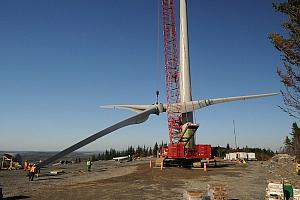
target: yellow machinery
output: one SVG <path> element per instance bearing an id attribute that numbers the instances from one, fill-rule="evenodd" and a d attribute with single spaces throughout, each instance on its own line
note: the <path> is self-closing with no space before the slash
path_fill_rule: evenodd
<path id="1" fill-rule="evenodd" d="M 296 162 L 296 171 L 299 176 L 300 174 L 300 163 L 298 162 Z"/>
<path id="2" fill-rule="evenodd" d="M 22 165 L 22 159 L 20 155 L 15 153 L 6 153 L 2 156 L 2 160 L 0 162 L 0 169 L 7 169 L 11 170 L 14 169 L 18 169 L 22 168 L 21 163 Z"/>

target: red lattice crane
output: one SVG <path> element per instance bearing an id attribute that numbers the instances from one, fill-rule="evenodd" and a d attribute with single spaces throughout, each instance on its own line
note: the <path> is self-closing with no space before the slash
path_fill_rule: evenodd
<path id="1" fill-rule="evenodd" d="M 178 49 L 177 40 L 176 25 L 174 7 L 174 0 L 162 0 L 162 16 L 164 39 L 164 49 L 165 71 L 166 89 L 167 105 L 168 125 L 169 131 L 170 143 L 177 143 L 180 138 L 181 127 L 182 123 L 182 119 L 180 111 L 180 107 L 173 104 L 180 102 L 180 96 L 179 73 L 179 68 Z"/>
<path id="2" fill-rule="evenodd" d="M 160 153 L 162 158 L 163 157 L 171 159 L 177 163 L 193 162 L 197 159 L 208 159 L 211 155 L 211 149 L 210 145 L 195 145 L 194 139 L 194 135 L 199 125 L 193 123 L 193 112 L 186 113 L 182 113 L 182 106 L 185 101 L 191 101 L 191 87 L 190 80 L 189 63 L 180 64 L 179 62 L 178 41 L 176 29 L 175 0 L 162 0 L 162 20 L 164 39 L 164 49 L 165 71 L 167 104 L 168 123 L 170 143 L 167 147 L 162 148 Z M 183 40 L 180 37 L 181 41 L 180 52 L 183 62 L 188 62 L 188 41 Z M 186 11 L 184 13 L 180 23 L 182 29 L 187 29 L 187 25 L 185 27 Z M 187 31 L 182 31 L 181 34 L 186 34 L 185 36 L 187 39 Z M 186 6 L 186 1 L 179 2 L 184 6 Z M 182 74 L 188 78 L 183 78 L 180 73 L 184 73 Z M 181 94 L 185 95 L 182 100 Z M 185 79 L 185 81 L 181 81 L 180 79 Z M 184 92 L 180 91 L 184 89 Z"/>

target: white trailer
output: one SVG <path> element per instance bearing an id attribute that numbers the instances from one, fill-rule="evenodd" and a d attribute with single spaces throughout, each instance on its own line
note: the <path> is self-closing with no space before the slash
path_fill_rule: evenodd
<path id="1" fill-rule="evenodd" d="M 240 159 L 245 160 L 256 160 L 255 155 L 255 153 L 241 152 L 234 152 L 232 153 L 227 153 L 224 159 L 227 160 L 236 160 Z"/>
<path id="2" fill-rule="evenodd" d="M 247 153 L 248 157 L 247 160 L 256 160 L 255 153 Z"/>

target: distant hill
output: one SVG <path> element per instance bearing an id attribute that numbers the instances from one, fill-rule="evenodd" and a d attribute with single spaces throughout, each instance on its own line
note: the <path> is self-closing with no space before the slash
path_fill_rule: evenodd
<path id="1" fill-rule="evenodd" d="M 0 151 L 1 160 L 4 153 L 17 153 L 21 155 L 23 162 L 24 160 L 28 160 L 31 162 L 36 162 L 40 160 L 44 160 L 58 153 L 58 150 L 57 152 L 53 151 L 53 152 L 27 151 Z M 84 160 L 89 158 L 96 153 L 96 154 L 101 153 L 103 153 L 98 151 L 96 152 L 74 152 L 60 159 L 61 160 L 74 160 L 77 158 Z"/>

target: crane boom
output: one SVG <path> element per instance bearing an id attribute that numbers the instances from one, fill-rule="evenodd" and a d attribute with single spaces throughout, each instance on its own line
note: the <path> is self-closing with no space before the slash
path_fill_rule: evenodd
<path id="1" fill-rule="evenodd" d="M 178 53 L 178 48 L 176 28 L 174 0 L 162 0 L 162 21 L 163 25 L 164 47 L 165 74 L 166 85 L 167 107 L 168 120 L 168 124 L 170 141 L 172 144 L 176 143 L 180 140 L 180 136 L 182 120 L 182 116 L 180 112 L 179 113 L 180 107 L 176 107 L 176 103 L 180 103 L 180 89 Z"/>

